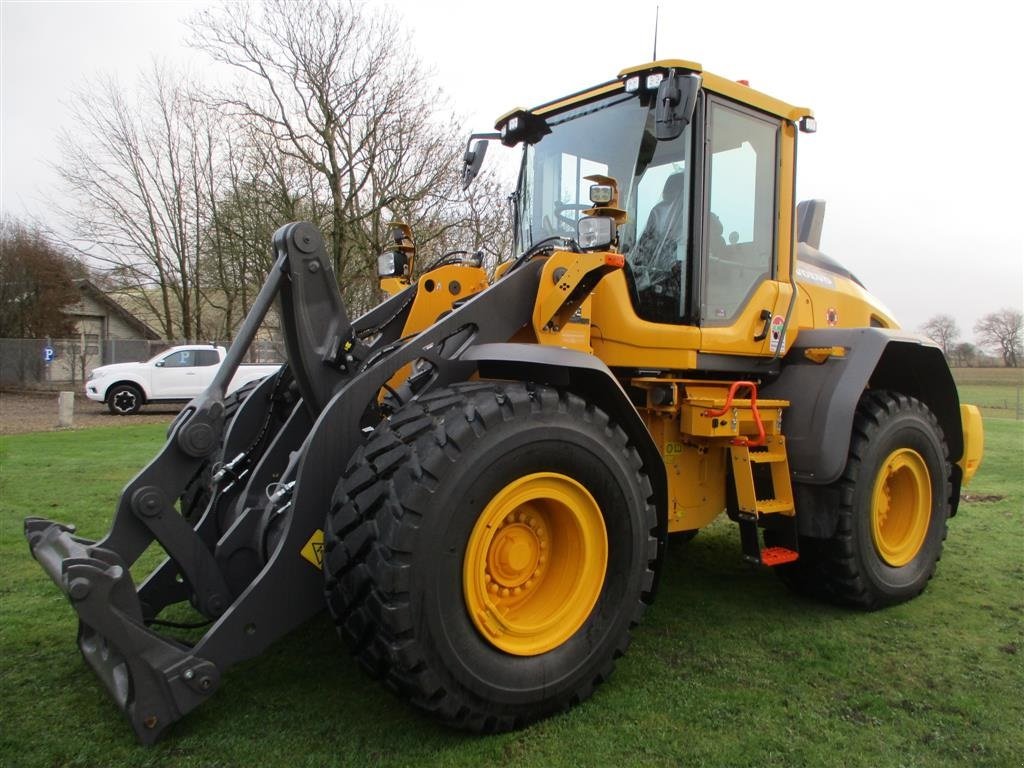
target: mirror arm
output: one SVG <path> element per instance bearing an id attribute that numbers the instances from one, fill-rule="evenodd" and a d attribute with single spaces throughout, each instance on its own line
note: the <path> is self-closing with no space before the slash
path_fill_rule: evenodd
<path id="1" fill-rule="evenodd" d="M 468 139 L 463 159 L 462 186 L 463 191 L 468 188 L 477 175 L 482 164 L 489 140 L 500 140 L 500 133 L 490 132 L 488 133 L 473 133 Z"/>

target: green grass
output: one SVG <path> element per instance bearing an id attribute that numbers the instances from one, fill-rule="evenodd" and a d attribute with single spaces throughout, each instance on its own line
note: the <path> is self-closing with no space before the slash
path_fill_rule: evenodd
<path id="1" fill-rule="evenodd" d="M 962 402 L 976 404 L 986 416 L 1024 420 L 1024 368 L 955 368 L 953 372 Z"/>
<path id="2" fill-rule="evenodd" d="M 918 600 L 870 615 L 847 611 L 792 596 L 769 572 L 742 564 L 736 531 L 728 522 L 718 522 L 688 545 L 671 544 L 658 598 L 611 679 L 588 703 L 517 733 L 482 738 L 452 731 L 423 718 L 361 673 L 323 615 L 273 646 L 269 652 L 230 671 L 215 697 L 175 726 L 166 739 L 150 750 L 135 745 L 128 726 L 76 652 L 73 611 L 29 555 L 21 531 L 21 517 L 35 513 L 77 523 L 86 537 L 104 533 L 123 483 L 158 449 L 165 429 L 157 425 L 13 436 L 0 443 L 0 766 L 323 766 L 327 765 L 566 766 L 588 765 L 797 766 L 1006 766 L 1019 764 L 1024 715 L 1024 423 L 987 418 L 987 454 L 971 493 L 1004 496 L 1001 501 L 964 504 L 953 522 L 937 576 Z"/>

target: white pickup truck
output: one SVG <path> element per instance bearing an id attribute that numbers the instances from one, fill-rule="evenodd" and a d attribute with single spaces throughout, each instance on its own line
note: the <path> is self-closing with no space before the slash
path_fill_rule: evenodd
<path id="1" fill-rule="evenodd" d="M 130 415 L 136 413 L 143 404 L 155 402 L 183 402 L 193 399 L 210 385 L 226 355 L 225 347 L 207 345 L 174 346 L 145 362 L 111 364 L 93 369 L 85 385 L 85 395 L 92 400 L 106 403 L 111 413 L 118 415 Z M 277 372 L 280 365 L 241 365 L 229 385 L 227 394 L 252 381 Z"/>

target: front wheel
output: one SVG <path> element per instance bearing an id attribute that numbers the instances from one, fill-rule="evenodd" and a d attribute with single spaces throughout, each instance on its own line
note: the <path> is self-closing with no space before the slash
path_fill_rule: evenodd
<path id="1" fill-rule="evenodd" d="M 469 384 L 438 391 L 405 406 L 380 426 L 354 457 L 337 489 L 327 524 L 325 569 L 329 609 L 363 665 L 416 705 L 457 726 L 479 731 L 505 731 L 563 709 L 587 698 L 609 674 L 649 600 L 657 554 L 656 521 L 651 486 L 635 449 L 604 412 L 574 395 L 547 388 L 518 385 Z"/>
<path id="2" fill-rule="evenodd" d="M 801 539 L 801 559 L 778 569 L 780 576 L 796 590 L 869 610 L 909 600 L 921 593 L 934 573 L 946 534 L 951 495 L 950 470 L 947 445 L 937 419 L 927 406 L 915 398 L 884 391 L 866 391 L 857 408 L 846 471 L 836 485 L 840 504 L 836 533 L 829 539 Z"/>
<path id="3" fill-rule="evenodd" d="M 111 388 L 107 394 L 107 403 L 110 413 L 123 416 L 132 415 L 138 412 L 142 406 L 144 397 L 140 389 L 132 384 L 118 384 Z"/>

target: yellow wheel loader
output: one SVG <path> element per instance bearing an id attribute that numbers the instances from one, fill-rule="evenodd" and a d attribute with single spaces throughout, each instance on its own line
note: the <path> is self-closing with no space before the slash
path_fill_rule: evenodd
<path id="1" fill-rule="evenodd" d="M 930 580 L 960 493 L 982 459 L 982 428 L 978 409 L 961 403 L 942 353 L 931 343 L 904 332 L 850 271 L 818 250 L 824 203 L 795 201 L 797 135 L 815 129 L 812 113 L 710 73 L 692 61 L 664 60 L 625 70 L 607 82 L 530 110 L 516 109 L 468 144 L 463 178 L 471 183 L 490 141 L 521 148 L 513 254 L 490 277 L 472 256 L 453 255 L 417 272 L 414 233 L 405 225 L 393 228 L 394 245 L 378 259 L 386 299 L 360 318 L 349 318 L 319 232 L 309 223 L 286 224 L 274 237 L 275 265 L 211 387 L 176 417 L 161 453 L 125 487 L 107 537 L 95 542 L 76 536 L 73 527 L 33 517 L 24 523 L 31 551 L 80 616 L 79 648 L 145 744 L 218 690 L 229 670 L 327 607 L 361 664 L 414 705 L 453 725 L 487 733 L 515 728 L 585 700 L 608 675 L 654 596 L 669 540 L 691 536 L 725 512 L 738 526 L 737 556 L 774 569 L 795 590 L 867 610 L 914 598 Z M 226 399 L 225 388 L 266 314 L 276 302 L 289 357 L 278 373 Z M 209 621 L 194 643 L 173 638 L 161 613 L 182 602 Z M 133 583 L 128 569 L 154 541 L 169 555 L 142 583 Z"/>

